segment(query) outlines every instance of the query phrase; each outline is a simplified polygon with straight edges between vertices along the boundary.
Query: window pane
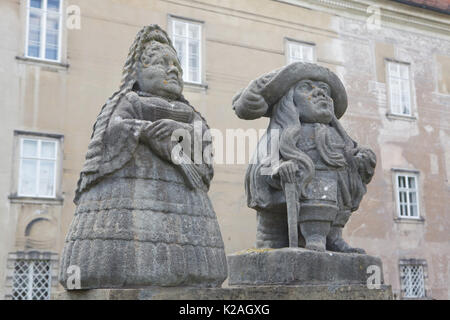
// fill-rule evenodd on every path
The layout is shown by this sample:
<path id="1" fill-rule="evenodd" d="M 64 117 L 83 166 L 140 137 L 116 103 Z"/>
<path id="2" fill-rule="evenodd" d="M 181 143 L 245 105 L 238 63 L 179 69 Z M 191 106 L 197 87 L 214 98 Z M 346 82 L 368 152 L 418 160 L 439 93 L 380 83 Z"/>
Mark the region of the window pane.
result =
<path id="1" fill-rule="evenodd" d="M 186 24 L 178 21 L 174 21 L 174 35 L 176 35 L 185 37 L 186 35 Z"/>
<path id="2" fill-rule="evenodd" d="M 195 24 L 189 24 L 188 30 L 188 34 L 189 38 L 194 39 L 199 39 L 200 35 L 200 26 Z"/>
<path id="3" fill-rule="evenodd" d="M 410 206 L 410 216 L 416 217 L 418 216 L 417 205 L 415 204 L 411 205 Z"/>
<path id="4" fill-rule="evenodd" d="M 190 42 L 189 45 L 189 79 L 187 80 L 194 82 L 199 82 L 199 75 L 200 71 L 199 64 L 199 47 L 198 49 L 199 43 L 197 42 Z"/>
<path id="5" fill-rule="evenodd" d="M 303 49 L 304 59 L 307 62 L 313 62 L 313 48 L 309 46 L 307 48 L 306 45 Z"/>
<path id="6" fill-rule="evenodd" d="M 39 191 L 39 195 L 42 196 L 49 196 L 49 197 L 53 196 L 54 184 L 54 180 L 55 162 L 53 161 L 48 161 L 42 160 L 40 164 Z"/>
<path id="7" fill-rule="evenodd" d="M 291 59 L 294 60 L 298 60 L 302 58 L 301 50 L 300 46 L 294 44 L 290 44 L 290 49 Z"/>
<path id="8" fill-rule="evenodd" d="M 409 79 L 409 74 L 408 69 L 409 69 L 407 65 L 401 65 L 400 68 L 400 75 L 402 79 L 410 80 Z"/>
<path id="9" fill-rule="evenodd" d="M 34 140 L 23 140 L 22 149 L 22 157 L 37 157 L 38 155 L 38 141 Z"/>
<path id="10" fill-rule="evenodd" d="M 415 177 L 408 177 L 408 184 L 409 188 L 414 189 L 415 189 L 416 185 L 415 187 Z"/>
<path id="11" fill-rule="evenodd" d="M 30 7 L 37 8 L 42 8 L 42 0 L 30 0 Z"/>
<path id="12" fill-rule="evenodd" d="M 389 63 L 389 75 L 392 76 L 398 77 L 400 76 L 399 71 L 399 67 L 397 63 Z"/>
<path id="13" fill-rule="evenodd" d="M 23 159 L 21 162 L 20 182 L 20 186 L 19 195 L 35 196 L 37 192 L 36 188 L 37 160 L 31 159 Z"/>
<path id="14" fill-rule="evenodd" d="M 178 55 L 178 58 L 180 62 L 182 69 L 185 70 L 186 68 L 186 62 L 185 55 L 186 57 L 185 41 L 182 39 L 175 39 L 174 41 L 174 45 Z"/>
<path id="15" fill-rule="evenodd" d="M 39 57 L 40 55 L 40 46 L 38 46 L 30 45 L 28 48 L 28 56 L 31 57 Z"/>
<path id="16" fill-rule="evenodd" d="M 58 56 L 59 34 L 59 16 L 55 15 L 49 15 L 47 18 L 46 42 L 46 49 L 45 58 L 51 60 L 58 60 Z"/>
<path id="17" fill-rule="evenodd" d="M 393 113 L 400 113 L 401 105 L 401 93 L 400 80 L 399 80 L 395 78 L 391 78 L 390 80 L 391 98 L 391 108 Z"/>
<path id="18" fill-rule="evenodd" d="M 58 50 L 54 48 L 46 48 L 46 53 L 45 58 L 49 60 L 58 60 Z"/>
<path id="19" fill-rule="evenodd" d="M 56 149 L 56 144 L 55 142 L 47 141 L 42 141 L 41 148 L 41 158 L 46 158 L 55 159 Z"/>
<path id="20" fill-rule="evenodd" d="M 48 10 L 59 12 L 60 0 L 48 0 L 47 7 Z"/>
<path id="21" fill-rule="evenodd" d="M 400 188 L 405 188 L 406 184 L 405 186 L 405 177 L 403 176 L 398 176 L 398 184 Z"/>
<path id="22" fill-rule="evenodd" d="M 39 13 L 34 12 L 30 12 L 29 26 L 28 35 L 28 48 L 27 52 L 28 56 L 33 57 L 40 57 L 40 53 L 41 31 L 41 14 Z"/>
<path id="23" fill-rule="evenodd" d="M 417 199 L 416 192 L 410 192 L 409 195 L 409 200 L 410 204 L 415 204 L 417 203 Z"/>
<path id="24" fill-rule="evenodd" d="M 402 113 L 408 115 L 411 113 L 410 110 L 410 98 L 409 81 L 405 81 L 407 80 L 403 81 L 402 80 L 401 86 L 402 86 L 401 90 L 402 94 Z"/>

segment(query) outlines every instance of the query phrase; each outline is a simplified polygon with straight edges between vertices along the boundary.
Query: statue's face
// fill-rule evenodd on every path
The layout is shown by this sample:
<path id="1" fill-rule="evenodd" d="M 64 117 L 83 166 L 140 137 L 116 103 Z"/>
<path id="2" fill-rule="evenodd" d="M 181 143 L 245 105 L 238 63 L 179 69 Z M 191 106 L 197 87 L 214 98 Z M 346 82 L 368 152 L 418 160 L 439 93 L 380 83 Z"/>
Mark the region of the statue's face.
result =
<path id="1" fill-rule="evenodd" d="M 140 90 L 155 95 L 171 99 L 175 99 L 180 98 L 183 88 L 182 70 L 175 52 L 167 45 L 154 41 L 147 44 L 138 66 L 137 76 L 137 80 Z"/>
<path id="2" fill-rule="evenodd" d="M 300 121 L 306 123 L 330 123 L 333 117 L 334 111 L 334 103 L 330 96 L 331 92 L 330 86 L 326 82 L 307 80 L 303 80 L 298 83 L 294 93 L 294 101 L 296 105 L 300 110 Z"/>

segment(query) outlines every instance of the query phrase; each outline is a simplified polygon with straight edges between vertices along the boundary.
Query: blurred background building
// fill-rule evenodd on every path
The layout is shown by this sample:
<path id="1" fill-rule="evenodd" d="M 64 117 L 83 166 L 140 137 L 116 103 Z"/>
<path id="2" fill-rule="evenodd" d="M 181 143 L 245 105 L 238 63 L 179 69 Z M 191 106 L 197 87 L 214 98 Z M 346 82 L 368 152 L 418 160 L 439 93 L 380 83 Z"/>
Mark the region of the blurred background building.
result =
<path id="1" fill-rule="evenodd" d="M 136 33 L 143 25 L 158 24 L 168 31 L 175 43 L 185 71 L 185 96 L 205 117 L 211 126 L 225 133 L 227 129 L 266 129 L 267 119 L 245 122 L 237 118 L 231 108 L 231 99 L 236 92 L 258 76 L 293 61 L 313 62 L 331 69 L 343 80 L 349 96 L 349 108 L 342 121 L 351 136 L 362 145 L 370 146 L 378 156 L 376 173 L 360 208 L 347 225 L 344 236 L 352 245 L 365 248 L 368 253 L 383 258 L 385 282 L 391 284 L 397 298 L 450 299 L 450 202 L 449 189 L 450 159 L 450 9 L 448 0 L 379 0 L 94 0 L 0 0 L 0 155 L 0 299 L 47 299 L 57 288 L 58 258 L 75 208 L 72 200 L 96 117 L 105 101 L 118 89 L 123 63 Z M 217 214 L 228 253 L 253 247 L 256 233 L 256 214 L 246 207 L 244 188 L 245 164 L 233 165 L 218 165 L 210 194 Z"/>

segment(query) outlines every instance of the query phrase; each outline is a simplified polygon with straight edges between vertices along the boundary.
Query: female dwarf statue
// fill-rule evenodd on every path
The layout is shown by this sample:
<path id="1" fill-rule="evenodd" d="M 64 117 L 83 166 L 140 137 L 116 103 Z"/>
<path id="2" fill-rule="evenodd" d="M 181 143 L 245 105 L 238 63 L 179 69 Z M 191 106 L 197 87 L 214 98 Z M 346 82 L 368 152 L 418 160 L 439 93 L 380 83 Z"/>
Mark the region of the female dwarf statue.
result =
<path id="1" fill-rule="evenodd" d="M 121 87 L 105 104 L 96 121 L 74 200 L 77 208 L 67 236 L 61 262 L 60 279 L 62 286 L 67 287 L 68 269 L 71 265 L 80 267 L 81 289 L 100 288 L 127 288 L 149 286 L 196 286 L 209 287 L 220 286 L 227 276 L 227 268 L 224 247 L 216 216 L 207 193 L 213 174 L 211 160 L 200 164 L 174 162 L 171 155 L 174 147 L 172 133 L 180 128 L 194 136 L 194 123 L 200 124 L 201 132 L 207 134 L 208 127 L 205 120 L 182 96 L 183 83 L 181 67 L 172 43 L 165 32 L 157 24 L 142 28 L 130 49 L 124 68 Z M 207 149 L 211 141 L 201 142 L 203 150 Z"/>
<path id="2" fill-rule="evenodd" d="M 360 202 L 373 175 L 377 157 L 371 150 L 359 147 L 345 132 L 338 120 L 347 109 L 347 98 L 345 89 L 337 76 L 326 68 L 313 64 L 297 62 L 267 74 L 252 82 L 233 99 L 233 106 L 238 117 L 249 120 L 265 116 L 271 119 L 265 136 L 259 142 L 257 151 L 248 168 L 246 176 L 246 189 L 248 206 L 257 210 L 257 247 L 281 248 L 289 246 L 291 242 L 291 228 L 294 228 L 295 243 L 311 250 L 364 253 L 364 250 L 350 247 L 342 238 L 342 231 L 352 212 L 358 209 Z M 290 184 L 297 190 L 291 204 L 287 198 Z M 294 207 L 297 216 L 288 222 L 290 207 Z M 295 221 L 295 228 L 290 225 L 291 221 Z"/>

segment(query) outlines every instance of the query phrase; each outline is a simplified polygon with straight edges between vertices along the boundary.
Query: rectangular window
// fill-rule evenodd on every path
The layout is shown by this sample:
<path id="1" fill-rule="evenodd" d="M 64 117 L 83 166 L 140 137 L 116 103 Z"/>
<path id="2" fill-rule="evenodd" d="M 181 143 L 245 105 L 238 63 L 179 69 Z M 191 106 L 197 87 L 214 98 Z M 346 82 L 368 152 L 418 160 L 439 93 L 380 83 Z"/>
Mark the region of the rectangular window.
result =
<path id="1" fill-rule="evenodd" d="M 60 61 L 60 38 L 62 18 L 62 0 L 28 0 L 28 9 L 27 14 L 28 18 L 26 44 L 26 56 L 45 60 L 56 61 Z"/>
<path id="2" fill-rule="evenodd" d="M 291 41 L 287 41 L 287 60 L 288 64 L 295 62 L 305 62 L 314 63 L 315 60 L 314 55 L 314 45 L 305 43 Z"/>
<path id="3" fill-rule="evenodd" d="M 57 158 L 58 150 L 57 151 L 58 145 L 57 141 L 26 138 L 22 138 L 20 142 L 20 159 L 18 196 L 33 197 L 54 198 L 55 196 Z"/>
<path id="4" fill-rule="evenodd" d="M 412 116 L 411 107 L 410 86 L 409 65 L 405 64 L 388 61 L 388 80 L 390 92 L 390 105 L 392 114 L 401 115 Z"/>
<path id="5" fill-rule="evenodd" d="M 183 70 L 183 80 L 187 82 L 202 84 L 201 61 L 202 49 L 201 43 L 202 35 L 202 24 L 194 22 L 177 19 L 172 19 L 172 38 L 174 46 L 178 54 L 178 57 Z"/>
<path id="6" fill-rule="evenodd" d="M 13 282 L 12 291 L 12 300 L 49 300 L 51 291 L 51 267 L 50 260 L 16 260 L 14 264 Z"/>
<path id="7" fill-rule="evenodd" d="M 398 173 L 396 176 L 397 202 L 398 202 L 398 213 L 400 217 L 409 218 L 419 218 L 418 192 L 417 176 L 413 174 L 402 173 Z"/>
<path id="8" fill-rule="evenodd" d="M 424 269 L 423 265 L 405 264 L 400 266 L 401 285 L 404 298 L 421 298 L 425 297 L 425 290 Z"/>

